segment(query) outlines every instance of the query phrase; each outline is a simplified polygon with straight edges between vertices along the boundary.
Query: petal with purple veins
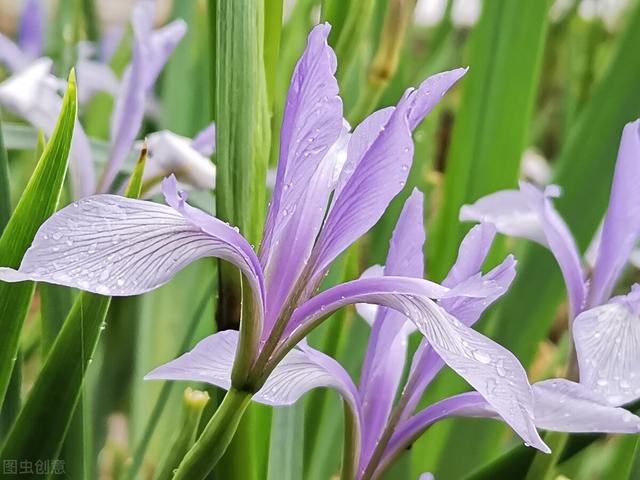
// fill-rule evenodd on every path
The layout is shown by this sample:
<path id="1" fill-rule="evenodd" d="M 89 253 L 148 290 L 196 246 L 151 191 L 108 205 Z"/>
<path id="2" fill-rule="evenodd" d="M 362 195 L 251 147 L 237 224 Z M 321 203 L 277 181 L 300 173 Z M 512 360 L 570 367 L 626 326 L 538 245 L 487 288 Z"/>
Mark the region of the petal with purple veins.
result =
<path id="1" fill-rule="evenodd" d="M 609 303 L 583 312 L 574 320 L 573 333 L 580 373 L 580 382 L 602 396 L 612 405 L 622 405 L 640 397 L 640 316 L 632 292 L 629 296 L 615 299 Z"/>

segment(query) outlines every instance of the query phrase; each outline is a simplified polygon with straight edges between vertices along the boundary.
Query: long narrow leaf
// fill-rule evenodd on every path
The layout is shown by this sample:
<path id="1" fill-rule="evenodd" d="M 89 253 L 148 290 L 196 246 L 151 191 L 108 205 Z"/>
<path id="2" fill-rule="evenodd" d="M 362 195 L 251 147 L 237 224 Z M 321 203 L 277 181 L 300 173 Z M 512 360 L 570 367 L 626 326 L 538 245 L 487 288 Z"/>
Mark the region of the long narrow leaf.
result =
<path id="1" fill-rule="evenodd" d="M 19 202 L 0 239 L 0 265 L 14 268 L 18 268 L 24 254 L 31 243 L 39 227 L 56 210 L 66 173 L 77 108 L 75 75 L 72 71 L 59 118 L 51 138 Z M 16 357 L 20 332 L 34 291 L 34 285 L 31 281 L 17 284 L 0 283 L 0 329 L 3 333 L 0 337 L 0 406 L 4 397 Z"/>

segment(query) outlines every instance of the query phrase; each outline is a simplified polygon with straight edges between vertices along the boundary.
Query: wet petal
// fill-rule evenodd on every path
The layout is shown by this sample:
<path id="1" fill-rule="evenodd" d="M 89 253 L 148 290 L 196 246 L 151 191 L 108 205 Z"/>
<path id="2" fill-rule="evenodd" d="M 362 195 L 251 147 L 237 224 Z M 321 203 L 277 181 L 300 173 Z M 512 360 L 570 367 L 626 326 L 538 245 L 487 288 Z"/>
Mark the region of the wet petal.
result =
<path id="1" fill-rule="evenodd" d="M 621 405 L 640 397 L 640 316 L 627 299 L 619 299 L 614 302 L 590 309 L 582 313 L 574 320 L 573 333 L 580 373 L 580 382 L 606 399 L 610 405 Z"/>
<path id="2" fill-rule="evenodd" d="M 605 433 L 638 433 L 640 429 L 640 418 L 623 408 L 616 408 L 609 405 L 604 397 L 592 391 L 583 385 L 563 379 L 550 379 L 532 385 L 535 401 L 535 417 L 536 425 L 542 429 L 561 432 L 584 433 L 600 432 Z"/>
<path id="3" fill-rule="evenodd" d="M 306 324 L 308 329 L 330 312 L 348 304 L 359 303 L 375 303 L 399 311 L 412 320 L 436 352 L 447 364 L 472 385 L 521 437 L 530 444 L 542 449 L 546 448 L 535 429 L 533 421 L 533 395 L 524 370 L 513 354 L 488 338 L 464 325 L 431 300 L 434 296 L 443 295 L 434 285 L 424 280 L 399 277 L 383 277 L 358 280 L 337 286 L 321 293 L 296 309 L 292 317 L 292 325 Z"/>
<path id="4" fill-rule="evenodd" d="M 589 295 L 589 305 L 595 306 L 607 301 L 640 235 L 640 192 L 638 188 L 640 181 L 640 119 L 626 125 L 623 132 L 614 174 L 608 210 L 604 221 L 600 243 Z"/>
<path id="5" fill-rule="evenodd" d="M 154 289 L 169 281 L 177 272 L 199 258 L 213 256 L 229 261 L 239 267 L 248 279 L 260 303 L 262 292 L 261 274 L 257 267 L 258 263 L 247 242 L 232 228 L 215 219 L 202 228 L 173 208 L 155 203 L 110 195 L 97 195 L 84 198 L 62 209 L 45 222 L 36 235 L 19 268 L 19 275 L 6 269 L 0 270 L 0 279 L 7 281 L 33 280 L 62 285 L 105 295 L 118 296 L 137 295 Z"/>
<path id="6" fill-rule="evenodd" d="M 335 258 L 375 224 L 385 211 L 389 203 L 404 187 L 413 158 L 413 143 L 411 137 L 411 131 L 437 103 L 448 89 L 452 87 L 467 70 L 458 69 L 429 77 L 417 90 L 407 91 L 382 128 L 364 128 L 361 133 L 369 138 L 358 140 L 360 145 L 368 145 L 367 149 L 358 148 L 358 153 L 362 151 L 361 158 L 354 163 L 352 159 L 348 159 L 346 165 L 352 165 L 353 173 L 345 180 L 339 181 L 338 190 L 314 251 L 315 258 L 314 271 L 318 274 L 322 273 Z M 380 119 L 387 115 L 378 113 Z M 356 137 L 357 128 L 352 137 Z"/>
<path id="7" fill-rule="evenodd" d="M 334 75 L 336 68 L 336 56 L 327 41 L 330 29 L 329 24 L 322 24 L 315 27 L 309 34 L 306 48 L 294 70 L 287 98 L 283 120 L 280 153 L 275 185 L 268 215 L 262 246 L 262 259 L 269 286 L 269 312 L 267 325 L 273 324 L 286 298 L 307 261 L 321 225 L 333 185 L 334 169 L 338 151 L 329 151 L 339 139 L 343 128 L 342 101 L 338 95 L 338 85 Z"/>
<path id="8" fill-rule="evenodd" d="M 294 404 L 307 392 L 315 388 L 323 387 L 336 389 L 351 404 L 357 408 L 356 392 L 353 383 L 347 373 L 335 360 L 303 344 L 290 351 L 275 368 L 263 386 L 252 398 L 257 402 L 273 406 L 282 406 Z M 204 382 L 228 390 L 231 385 L 231 373 L 239 335 L 237 331 L 229 330 L 214 334 L 201 341 L 189 352 L 155 369 L 144 377 L 148 380 L 179 380 Z"/>

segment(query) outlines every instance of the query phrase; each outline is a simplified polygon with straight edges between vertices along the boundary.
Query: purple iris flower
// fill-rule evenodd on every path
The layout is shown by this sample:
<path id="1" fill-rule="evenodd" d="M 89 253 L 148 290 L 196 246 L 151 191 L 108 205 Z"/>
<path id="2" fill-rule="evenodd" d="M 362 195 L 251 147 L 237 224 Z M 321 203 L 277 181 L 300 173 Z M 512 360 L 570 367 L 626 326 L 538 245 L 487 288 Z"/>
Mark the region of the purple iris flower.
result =
<path id="1" fill-rule="evenodd" d="M 542 192 L 527 183 L 520 183 L 520 190 L 506 190 L 486 196 L 472 205 L 464 206 L 460 213 L 460 219 L 492 222 L 501 233 L 527 238 L 549 248 L 560 266 L 568 292 L 572 335 L 575 346 L 580 377 L 580 384 L 571 383 L 571 389 L 580 390 L 607 405 L 622 405 L 640 398 L 640 285 L 634 284 L 629 295 L 612 297 L 612 293 L 631 254 L 640 234 L 640 119 L 624 127 L 615 169 L 608 208 L 596 246 L 597 255 L 591 276 L 583 267 L 579 251 L 567 226 L 553 206 L 551 199 L 559 194 L 558 186 L 549 186 Z M 564 385 L 568 384 L 566 380 L 556 380 Z"/>
<path id="2" fill-rule="evenodd" d="M 263 237 L 258 255 L 236 228 L 189 205 L 174 176 L 162 182 L 167 206 L 105 194 L 86 197 L 59 211 L 43 224 L 18 270 L 0 268 L 0 278 L 6 281 L 44 281 L 111 296 L 135 295 L 147 292 L 169 281 L 181 268 L 204 256 L 215 256 L 238 266 L 252 295 L 242 307 L 252 315 L 242 320 L 240 332 L 222 331 L 203 340 L 191 352 L 151 373 L 148 378 L 196 380 L 255 393 L 254 400 L 271 405 L 291 404 L 312 387 L 329 386 L 341 390 L 353 415 L 385 416 L 389 408 L 388 385 L 374 387 L 387 397 L 379 406 L 360 407 L 360 394 L 334 360 L 308 347 L 304 340 L 308 333 L 334 311 L 349 304 L 378 304 L 390 319 L 373 328 L 382 343 L 391 338 L 385 331 L 409 318 L 426 339 L 419 358 L 433 359 L 428 368 L 449 365 L 475 388 L 488 405 L 532 446 L 548 451 L 535 429 L 533 392 L 517 359 L 507 350 L 469 327 L 481 310 L 504 290 L 499 284 L 512 275 L 513 259 L 483 278 L 468 260 L 456 265 L 444 286 L 423 279 L 417 268 L 423 261 L 414 247 L 422 242 L 418 234 L 407 239 L 412 253 L 408 258 L 398 246 L 396 263 L 391 255 L 384 275 L 358 279 L 317 293 L 318 286 L 334 260 L 379 220 L 391 200 L 403 189 L 413 159 L 412 131 L 467 70 L 459 69 L 434 75 L 404 94 L 396 106 L 375 112 L 349 133 L 344 121 L 335 73 L 336 57 L 326 40 L 331 28 L 326 23 L 311 30 L 305 50 L 294 71 L 284 113 L 278 170 Z M 400 229 L 423 229 L 418 210 L 419 197 L 414 195 Z M 371 384 L 378 384 L 378 353 L 370 353 L 367 369 L 371 372 Z M 364 432 L 363 451 L 369 451 L 378 427 Z M 430 376 L 416 365 L 416 390 Z M 485 239 L 485 226 L 476 234 Z M 419 395 L 411 392 L 412 402 Z"/>

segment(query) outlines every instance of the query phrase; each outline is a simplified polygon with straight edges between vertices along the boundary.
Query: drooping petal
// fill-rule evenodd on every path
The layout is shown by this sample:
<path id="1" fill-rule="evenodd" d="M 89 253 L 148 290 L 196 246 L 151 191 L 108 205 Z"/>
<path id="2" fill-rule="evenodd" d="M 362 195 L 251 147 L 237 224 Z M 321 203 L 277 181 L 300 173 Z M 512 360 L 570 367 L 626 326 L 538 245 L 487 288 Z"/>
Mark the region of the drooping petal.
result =
<path id="1" fill-rule="evenodd" d="M 307 330 L 329 313 L 345 305 L 356 303 L 375 303 L 399 311 L 412 320 L 439 356 L 455 371 L 471 384 L 520 436 L 528 443 L 541 449 L 547 449 L 535 429 L 533 421 L 533 395 L 524 370 L 513 354 L 488 338 L 464 325 L 430 299 L 444 293 L 426 280 L 387 276 L 379 278 L 361 279 L 334 287 L 319 294 L 302 305 L 293 312 L 291 325 L 306 325 Z M 299 334 L 305 333 L 303 328 Z"/>
<path id="2" fill-rule="evenodd" d="M 451 315 L 467 326 L 471 327 L 488 307 L 507 291 L 515 276 L 515 259 L 509 255 L 503 262 L 478 280 L 487 286 L 486 295 L 478 298 L 471 297 L 441 298 L 438 303 Z M 443 361 L 430 345 L 423 341 L 413 357 L 409 378 L 404 394 L 409 396 L 406 409 L 407 415 L 414 411 L 427 387 L 444 366 Z M 474 236 L 469 238 L 476 238 L 475 234 L 469 233 Z"/>
<path id="3" fill-rule="evenodd" d="M 640 317 L 632 291 L 629 296 L 617 299 L 607 304 L 584 311 L 574 320 L 573 333 L 580 374 L 580 382 L 604 397 L 612 405 L 621 405 L 640 397 Z M 633 286 L 637 293 L 637 286 Z"/>
<path id="4" fill-rule="evenodd" d="M 4 64 L 10 72 L 14 73 L 26 67 L 29 61 L 17 45 L 10 39 L 0 32 L 0 63 Z"/>
<path id="5" fill-rule="evenodd" d="M 585 283 L 578 250 L 574 240 L 566 224 L 552 205 L 550 198 L 560 195 L 557 186 L 548 186 L 544 192 L 525 182 L 520 182 L 520 191 L 506 190 L 494 193 L 482 198 L 472 205 L 464 205 L 460 212 L 460 219 L 464 221 L 481 221 L 494 224 L 497 230 L 503 234 L 527 238 L 549 248 L 556 259 L 562 272 L 567 288 L 573 317 L 583 309 L 586 294 Z"/>
<path id="6" fill-rule="evenodd" d="M 215 167 L 209 158 L 204 156 L 193 148 L 191 139 L 176 134 L 167 130 L 155 132 L 146 138 L 149 153 L 143 177 L 143 185 L 145 197 L 158 194 L 160 181 L 164 177 L 174 174 L 178 180 L 180 189 L 190 189 L 213 190 L 215 186 L 216 171 Z"/>
<path id="7" fill-rule="evenodd" d="M 494 225 L 497 231 L 505 235 L 529 239 L 542 245 L 548 247 L 544 232 L 541 226 L 539 217 L 520 190 L 502 190 L 483 197 L 472 204 L 462 206 L 459 216 L 460 221 L 475 221 Z"/>
<path id="8" fill-rule="evenodd" d="M 317 275 L 324 271 L 335 258 L 375 224 L 385 211 L 389 203 L 404 187 L 412 161 L 413 153 L 412 130 L 437 103 L 442 97 L 465 73 L 466 69 L 459 69 L 432 76 L 422 83 L 418 89 L 407 91 L 391 114 L 377 112 L 375 121 L 371 121 L 371 125 L 362 129 L 362 134 L 369 137 L 357 140 L 360 145 L 368 145 L 367 149 L 357 148 L 362 157 L 354 163 L 353 159 L 348 159 L 346 164 L 353 172 L 348 179 L 339 180 L 339 191 L 334 200 L 314 251 L 315 259 L 314 269 Z M 377 129 L 370 128 L 388 115 L 387 123 Z"/>
<path id="9" fill-rule="evenodd" d="M 257 402 L 273 406 L 292 405 L 307 392 L 315 388 L 323 387 L 336 389 L 349 403 L 357 409 L 357 400 L 355 386 L 346 372 L 335 360 L 306 345 L 302 344 L 290 351 L 275 368 L 262 387 L 252 398 Z M 179 380 L 204 382 L 228 390 L 231 385 L 231 373 L 237 347 L 239 332 L 232 330 L 227 330 L 210 336 L 201 341 L 189 352 L 155 369 L 144 377 L 148 380 Z"/>
<path id="10" fill-rule="evenodd" d="M 62 99 L 58 90 L 65 84 L 50 74 L 52 66 L 52 60 L 48 58 L 41 58 L 35 61 L 24 70 L 12 76 L 0 85 L 0 105 L 4 106 L 25 119 L 35 127 L 41 130 L 49 137 L 53 132 L 59 112 L 62 107 Z M 95 192 L 95 182 L 91 151 L 88 139 L 80 123 L 76 119 L 72 144 L 70 167 L 74 193 L 77 199 Z"/>
<path id="11" fill-rule="evenodd" d="M 589 294 L 589 306 L 595 306 L 600 305 L 608 299 L 640 235 L 640 191 L 637 187 L 640 183 L 640 119 L 626 125 L 623 131 L 611 189 L 610 199 L 602 230 L 602 235 Z"/>
<path id="12" fill-rule="evenodd" d="M 209 158 L 215 152 L 216 138 L 216 128 L 215 123 L 211 123 L 205 128 L 196 134 L 191 143 L 191 147 L 197 151 L 202 155 Z"/>
<path id="13" fill-rule="evenodd" d="M 481 223 L 470 230 L 461 243 L 456 261 L 442 284 L 450 288 L 466 280 L 481 271 L 482 267 L 496 234 L 496 229 L 494 225 L 486 223 Z"/>
<path id="14" fill-rule="evenodd" d="M 563 379 L 552 379 L 532 384 L 535 400 L 535 423 L 541 429 L 561 432 L 584 433 L 600 432 L 605 433 L 640 433 L 640 418 L 623 408 L 612 407 L 604 397 L 591 390 L 584 385 Z"/>
<path id="15" fill-rule="evenodd" d="M 214 219 L 209 224 L 200 226 L 171 207 L 112 195 L 97 195 L 84 198 L 62 209 L 46 221 L 38 231 L 17 272 L 4 268 L 0 270 L 0 280 L 9 281 L 31 280 L 57 284 L 111 296 L 137 295 L 154 289 L 169 281 L 177 272 L 197 259 L 207 256 L 214 256 L 232 262 L 244 273 L 254 290 L 258 303 L 262 305 L 262 280 L 259 264 L 249 245 L 232 227 Z"/>
<path id="16" fill-rule="evenodd" d="M 406 360 L 408 335 L 416 328 L 402 313 L 381 307 L 373 326 L 366 353 L 360 383 L 360 392 L 365 420 L 362 453 L 364 459 L 368 459 L 388 419 L 404 369 Z M 415 189 L 406 202 L 392 236 L 384 274 L 389 275 L 403 275 L 422 279 L 424 272 L 423 248 L 425 239 L 423 221 L 423 195 Z"/>
<path id="17" fill-rule="evenodd" d="M 99 187 L 101 192 L 108 191 L 131 148 L 141 126 L 144 115 L 146 99 L 166 61 L 186 32 L 186 24 L 181 20 L 177 20 L 155 32 L 153 31 L 154 1 L 142 0 L 135 5 L 132 16 L 132 23 L 135 37 L 132 60 L 123 75 L 111 120 L 111 150 L 109 160 Z"/>
<path id="18" fill-rule="evenodd" d="M 40 0 L 27 0 L 21 16 L 18 34 L 18 43 L 24 55 L 32 60 L 41 56 L 43 51 L 44 43 L 44 17 L 43 6 Z"/>

